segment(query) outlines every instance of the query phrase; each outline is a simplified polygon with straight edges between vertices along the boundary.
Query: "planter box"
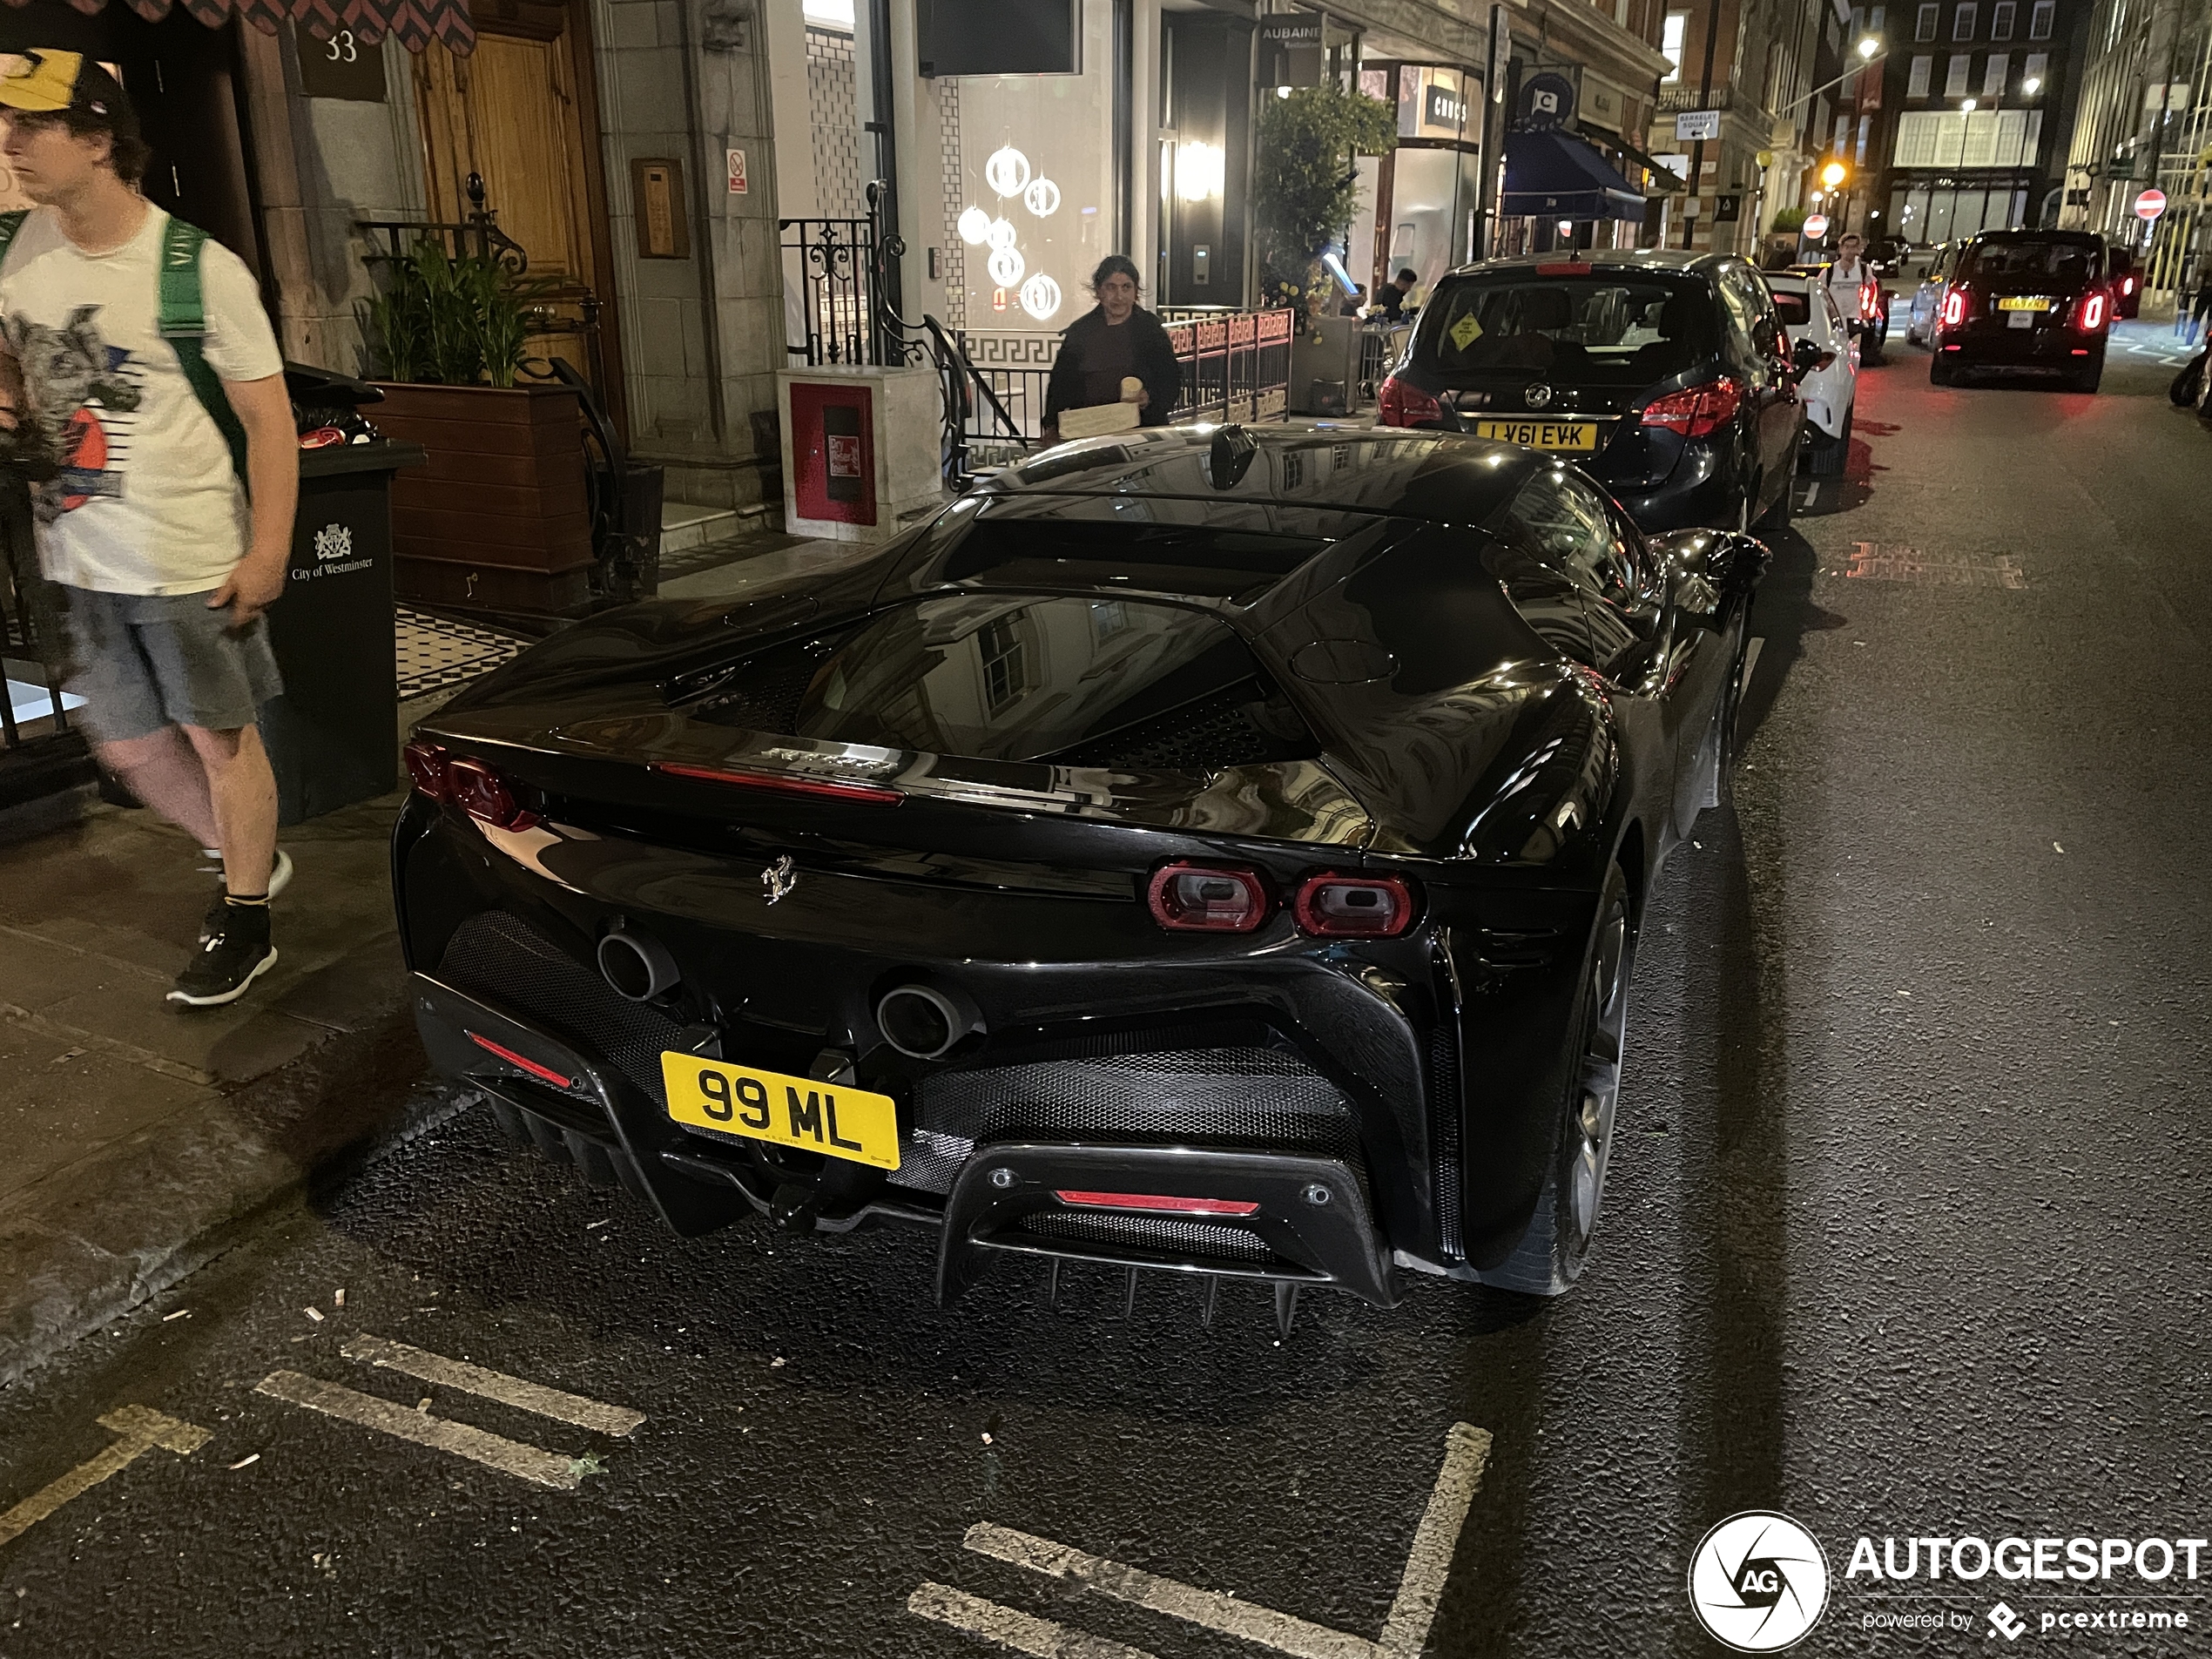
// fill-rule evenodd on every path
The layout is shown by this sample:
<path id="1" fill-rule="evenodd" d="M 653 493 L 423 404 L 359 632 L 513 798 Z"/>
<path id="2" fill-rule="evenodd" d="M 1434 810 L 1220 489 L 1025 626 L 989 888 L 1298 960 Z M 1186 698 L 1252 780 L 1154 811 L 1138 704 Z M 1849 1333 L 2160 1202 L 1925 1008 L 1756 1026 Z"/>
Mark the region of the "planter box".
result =
<path id="1" fill-rule="evenodd" d="M 565 386 L 529 386 L 509 389 L 379 383 L 385 400 L 364 411 L 388 436 L 421 446 L 428 462 L 397 475 L 392 491 L 392 537 L 397 598 L 449 608 L 555 614 L 580 609 L 587 602 L 593 556 L 578 394 Z"/>

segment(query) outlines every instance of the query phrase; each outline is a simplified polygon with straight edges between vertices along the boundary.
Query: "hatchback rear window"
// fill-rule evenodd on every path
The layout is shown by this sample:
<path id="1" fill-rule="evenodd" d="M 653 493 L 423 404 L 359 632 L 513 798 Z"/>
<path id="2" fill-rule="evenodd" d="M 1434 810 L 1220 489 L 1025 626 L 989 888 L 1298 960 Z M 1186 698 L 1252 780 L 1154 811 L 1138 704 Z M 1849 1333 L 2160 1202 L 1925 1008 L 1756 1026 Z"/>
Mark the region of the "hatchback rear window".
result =
<path id="1" fill-rule="evenodd" d="M 1810 324 L 1811 316 L 1808 295 L 1803 293 L 1774 287 L 1771 291 L 1776 308 L 1784 324 L 1788 327 L 1802 327 Z"/>
<path id="2" fill-rule="evenodd" d="M 1521 273 L 1453 284 L 1428 310 L 1417 339 L 1416 354 L 1443 373 L 1491 370 L 1519 374 L 1540 371 L 1556 381 L 1635 387 L 1676 375 L 1717 350 L 1713 296 L 1704 283 L 1600 270 L 1586 277 L 1545 277 Z"/>
<path id="3" fill-rule="evenodd" d="M 1958 280 L 2047 281 L 2058 286 L 2085 287 L 2094 276 L 2094 250 L 2077 243 L 2006 239 L 1979 242 L 1968 248 L 1960 264 Z"/>

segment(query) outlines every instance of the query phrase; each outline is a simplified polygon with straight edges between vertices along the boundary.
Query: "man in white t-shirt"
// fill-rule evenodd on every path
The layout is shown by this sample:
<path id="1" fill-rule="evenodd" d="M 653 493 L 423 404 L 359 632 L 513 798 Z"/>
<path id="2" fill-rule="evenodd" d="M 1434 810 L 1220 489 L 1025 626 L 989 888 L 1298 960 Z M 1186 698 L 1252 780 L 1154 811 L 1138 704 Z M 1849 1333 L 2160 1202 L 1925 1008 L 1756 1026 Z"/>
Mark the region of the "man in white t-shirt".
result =
<path id="1" fill-rule="evenodd" d="M 1824 274 L 1824 280 L 1851 334 L 1855 334 L 1861 331 L 1863 288 L 1867 273 L 1862 257 L 1863 241 L 1857 234 L 1845 234 L 1838 244 L 1838 257 Z"/>
<path id="2" fill-rule="evenodd" d="M 136 189 L 149 153 L 124 90 L 99 64 L 71 51 L 28 51 L 0 83 L 5 153 L 20 186 L 36 203 L 0 260 L 0 424 L 49 476 L 33 490 L 40 563 L 65 601 L 71 658 L 65 688 L 80 697 L 99 759 L 143 801 L 221 853 L 225 884 L 170 1000 L 195 1007 L 231 1001 L 273 962 L 267 900 L 290 869 L 275 853 L 276 791 L 255 722 L 258 705 L 281 690 L 261 613 L 285 589 L 298 484 L 297 439 L 279 350 L 248 269 L 212 240 L 199 247 L 198 265 L 206 329 L 199 354 L 215 377 L 203 402 L 175 342 L 160 334 L 160 274 L 171 220 Z M 244 435 L 246 486 L 214 408 L 215 383 Z"/>

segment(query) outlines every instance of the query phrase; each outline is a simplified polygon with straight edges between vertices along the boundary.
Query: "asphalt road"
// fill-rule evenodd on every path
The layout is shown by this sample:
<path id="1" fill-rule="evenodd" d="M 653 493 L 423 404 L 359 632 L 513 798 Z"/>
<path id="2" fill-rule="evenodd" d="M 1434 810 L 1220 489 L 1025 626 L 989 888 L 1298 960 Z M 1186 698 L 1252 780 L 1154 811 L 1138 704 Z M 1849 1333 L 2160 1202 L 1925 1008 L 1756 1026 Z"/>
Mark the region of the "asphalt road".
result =
<path id="1" fill-rule="evenodd" d="M 2212 1628 L 2212 1550 L 2188 1579 L 1885 1581 L 1847 1570 L 1858 1538 L 1940 1536 L 2169 1539 L 2212 1534 L 2205 961 L 2211 958 L 2206 480 L 2212 435 L 2166 403 L 2157 356 L 2115 352 L 2102 395 L 1928 388 L 1923 354 L 1903 348 L 1864 379 L 1852 469 L 1784 534 L 1760 610 L 1757 725 L 1734 795 L 1669 867 L 1648 921 L 1600 1257 L 1574 1294 L 1548 1306 L 1425 1281 L 1393 1312 L 1311 1298 L 1286 1342 L 1259 1292 L 1227 1291 L 1209 1331 L 1191 1288 L 1150 1277 L 1124 1319 L 1120 1279 L 1071 1271 L 1059 1311 L 1043 1306 L 1041 1273 L 1005 1271 L 949 1313 L 930 1308 L 927 1239 L 905 1231 L 795 1241 L 752 1227 L 678 1243 L 624 1196 L 584 1189 L 467 1114 L 253 1240 L 0 1400 L 0 1506 L 31 1499 L 111 1446 L 115 1470 L 0 1544 L 0 1656 L 689 1655 L 1407 1655 L 1439 1584 L 1430 1654 L 1713 1654 L 1683 1588 L 1697 1540 L 1735 1510 L 1778 1508 L 1824 1547 L 1832 1599 L 1801 1653 L 2011 1651 L 1986 1619 L 2000 1595 L 2025 1622 L 2024 1647 L 2168 1654 Z M 1054 1577 L 1055 1544 L 1143 1570 Z M 2109 1627 L 2141 1609 L 2189 1615 L 2188 1631 Z M 1900 1615 L 1957 1619 L 1963 1629 L 1869 1628 Z M 583 1399 L 531 1395 L 453 1359 Z"/>

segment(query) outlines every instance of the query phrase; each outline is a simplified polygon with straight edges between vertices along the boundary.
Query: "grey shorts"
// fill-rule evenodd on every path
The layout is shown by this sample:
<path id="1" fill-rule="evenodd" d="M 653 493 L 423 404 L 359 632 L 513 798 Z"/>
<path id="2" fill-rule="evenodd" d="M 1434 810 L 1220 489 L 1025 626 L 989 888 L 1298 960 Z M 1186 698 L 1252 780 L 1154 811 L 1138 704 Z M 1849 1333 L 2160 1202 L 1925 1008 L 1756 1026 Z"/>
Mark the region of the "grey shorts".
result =
<path id="1" fill-rule="evenodd" d="M 114 743 L 147 737 L 175 724 L 227 732 L 256 724 L 260 705 L 282 693 L 282 682 L 268 642 L 266 618 L 258 618 L 243 631 L 232 629 L 229 609 L 208 610 L 206 593 L 164 596 L 123 595 L 64 586 L 71 659 L 64 690 L 84 699 L 84 718 L 98 740 Z"/>

